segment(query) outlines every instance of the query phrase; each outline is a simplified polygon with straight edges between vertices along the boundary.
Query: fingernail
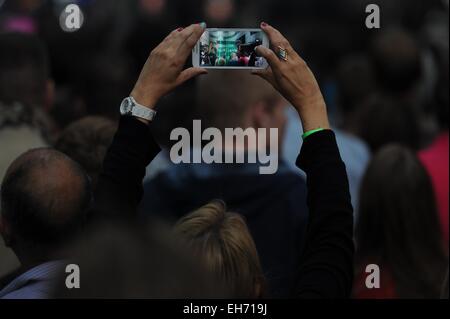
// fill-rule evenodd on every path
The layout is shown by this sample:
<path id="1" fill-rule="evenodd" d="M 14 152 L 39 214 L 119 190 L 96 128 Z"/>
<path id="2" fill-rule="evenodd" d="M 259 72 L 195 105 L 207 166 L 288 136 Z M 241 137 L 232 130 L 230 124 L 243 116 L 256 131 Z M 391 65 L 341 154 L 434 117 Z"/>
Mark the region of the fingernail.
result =
<path id="1" fill-rule="evenodd" d="M 183 31 L 185 29 L 181 27 L 180 27 L 176 30 L 179 32 Z"/>
<path id="2" fill-rule="evenodd" d="M 205 22 L 200 22 L 202 23 L 199 23 L 202 28 L 205 29 L 206 29 L 206 25 L 207 26 Z"/>
<path id="3" fill-rule="evenodd" d="M 269 25 L 265 22 L 262 22 L 261 25 L 262 27 L 266 27 Z"/>

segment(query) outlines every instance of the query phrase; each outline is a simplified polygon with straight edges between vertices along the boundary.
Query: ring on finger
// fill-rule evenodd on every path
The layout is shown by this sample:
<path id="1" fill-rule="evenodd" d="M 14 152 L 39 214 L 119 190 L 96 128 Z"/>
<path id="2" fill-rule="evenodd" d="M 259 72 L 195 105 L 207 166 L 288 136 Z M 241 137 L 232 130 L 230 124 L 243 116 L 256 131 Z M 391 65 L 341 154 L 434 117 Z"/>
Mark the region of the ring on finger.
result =
<path id="1" fill-rule="evenodd" d="M 281 46 L 278 46 L 277 56 L 282 60 L 284 61 L 288 61 L 288 53 L 286 49 Z"/>

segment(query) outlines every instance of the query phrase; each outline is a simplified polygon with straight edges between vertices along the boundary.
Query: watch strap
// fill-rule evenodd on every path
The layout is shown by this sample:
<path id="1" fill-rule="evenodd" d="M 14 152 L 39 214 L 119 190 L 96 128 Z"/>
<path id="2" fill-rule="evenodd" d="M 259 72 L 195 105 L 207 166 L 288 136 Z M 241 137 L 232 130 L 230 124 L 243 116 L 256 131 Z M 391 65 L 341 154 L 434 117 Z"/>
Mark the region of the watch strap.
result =
<path id="1" fill-rule="evenodd" d="M 142 118 L 146 120 L 152 121 L 156 115 L 157 112 L 136 102 L 136 100 L 132 97 L 130 97 L 133 103 L 133 107 L 131 113 L 131 115 L 137 117 Z"/>

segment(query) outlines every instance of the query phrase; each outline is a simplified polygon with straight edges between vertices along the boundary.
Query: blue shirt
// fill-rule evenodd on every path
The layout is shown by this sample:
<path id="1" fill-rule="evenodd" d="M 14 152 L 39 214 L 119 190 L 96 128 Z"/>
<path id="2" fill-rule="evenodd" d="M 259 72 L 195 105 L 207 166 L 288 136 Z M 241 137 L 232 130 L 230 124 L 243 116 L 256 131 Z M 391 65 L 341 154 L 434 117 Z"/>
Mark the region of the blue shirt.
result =
<path id="1" fill-rule="evenodd" d="M 360 185 L 364 174 L 371 158 L 370 150 L 364 141 L 357 137 L 349 134 L 337 129 L 333 128 L 335 133 L 337 142 L 342 159 L 346 166 L 351 196 L 352 204 L 354 208 L 355 218 L 357 218 L 357 211 Z M 288 120 L 286 130 L 285 138 L 283 142 L 283 156 L 291 166 L 295 167 L 295 162 L 300 151 L 303 141 L 301 137 L 302 127 L 301 122 L 296 111 L 291 107 L 287 109 L 287 116 Z"/>
<path id="2" fill-rule="evenodd" d="M 52 261 L 37 266 L 20 275 L 16 278 L 0 291 L 0 299 L 44 299 L 49 298 L 51 289 L 53 288 L 53 284 L 63 268 L 63 261 Z"/>

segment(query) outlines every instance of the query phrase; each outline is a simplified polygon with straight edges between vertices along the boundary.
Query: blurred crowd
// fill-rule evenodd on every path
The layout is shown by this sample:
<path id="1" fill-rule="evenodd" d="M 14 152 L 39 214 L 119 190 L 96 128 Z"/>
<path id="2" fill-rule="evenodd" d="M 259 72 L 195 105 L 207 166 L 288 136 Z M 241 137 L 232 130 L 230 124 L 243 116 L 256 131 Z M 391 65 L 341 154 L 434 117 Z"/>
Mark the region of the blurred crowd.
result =
<path id="1" fill-rule="evenodd" d="M 275 26 L 287 37 L 315 74 L 324 95 L 343 161 L 346 165 L 355 216 L 355 235 L 356 253 L 353 298 L 436 298 L 440 296 L 444 277 L 448 271 L 449 213 L 449 153 L 448 126 L 449 92 L 449 6 L 446 0 L 276 0 L 193 0 L 189 1 L 173 0 L 0 0 L 0 180 L 18 156 L 30 149 L 42 147 L 53 147 L 78 163 L 86 171 L 95 187 L 105 154 L 116 130 L 121 100 L 129 95 L 149 54 L 173 29 L 205 20 L 209 27 L 255 28 L 264 20 Z M 148 168 L 141 211 L 158 210 L 157 216 L 174 225 L 179 233 L 193 232 L 188 219 L 180 222 L 179 218 L 218 197 L 210 190 L 216 187 L 240 204 L 226 203 L 232 209 L 276 211 L 287 208 L 268 205 L 264 187 L 269 188 L 273 180 L 263 180 L 253 189 L 238 185 L 252 182 L 242 178 L 225 178 L 218 182 L 204 183 L 205 168 L 172 167 L 167 155 L 172 142 L 169 137 L 172 129 L 178 127 L 192 128 L 192 120 L 199 118 L 219 128 L 236 127 L 242 124 L 241 111 L 257 97 L 276 105 L 277 111 L 270 110 L 259 117 L 271 120 L 268 125 L 281 128 L 283 169 L 294 171 L 287 186 L 304 189 L 304 175 L 294 165 L 302 143 L 300 120 L 289 105 L 273 101 L 264 88 L 245 78 L 233 78 L 234 72 L 211 74 L 208 81 L 191 81 L 162 101 L 152 131 L 163 151 Z M 139 287 L 146 296 L 193 296 L 204 286 L 201 296 L 222 296 L 217 287 L 210 287 L 197 268 L 184 289 L 171 294 L 164 283 L 185 279 L 191 264 L 187 259 L 184 273 L 177 269 L 171 278 L 169 268 L 160 276 L 145 274 L 148 268 L 153 275 L 175 260 L 175 253 L 155 235 L 148 237 L 113 225 L 101 229 L 75 248 L 84 258 L 94 281 L 121 274 L 120 269 L 138 269 L 123 277 L 123 297 L 128 297 L 126 281 L 138 283 L 140 274 L 147 281 L 158 282 L 151 287 Z M 246 249 L 260 253 L 261 263 L 254 255 L 248 267 L 262 279 L 270 271 L 291 272 L 290 249 L 300 249 L 301 244 L 274 240 L 258 231 L 259 224 L 249 220 L 249 229 L 255 241 L 243 235 Z M 0 291 L 15 275 L 21 264 L 10 249 L 0 243 Z M 65 32 L 60 24 L 60 13 L 68 3 L 78 3 L 84 15 L 82 28 L 74 32 Z M 270 279 L 266 290 L 264 280 L 257 281 L 257 292 L 245 292 L 245 287 L 235 288 L 245 296 L 285 296 L 281 287 L 285 278 Z M 80 247 L 88 247 L 112 264 L 121 258 L 128 258 L 129 263 L 107 271 L 90 259 Z M 381 10 L 381 29 L 367 29 L 365 8 L 370 3 L 377 3 Z M 382 271 L 381 288 L 370 290 L 366 288 L 367 264 L 378 264 Z M 232 230 L 248 229 L 237 214 L 229 217 Z M 222 203 L 215 203 L 202 210 L 223 215 L 226 208 Z M 146 254 L 146 247 L 154 247 L 139 267 L 134 257 Z M 101 293 L 108 297 L 109 286 L 103 282 Z M 304 232 L 303 221 L 299 221 L 295 231 Z M 267 215 L 262 221 L 269 224 L 274 216 Z M 161 264 L 152 265 L 155 255 Z M 197 281 L 196 291 L 189 290 Z"/>

